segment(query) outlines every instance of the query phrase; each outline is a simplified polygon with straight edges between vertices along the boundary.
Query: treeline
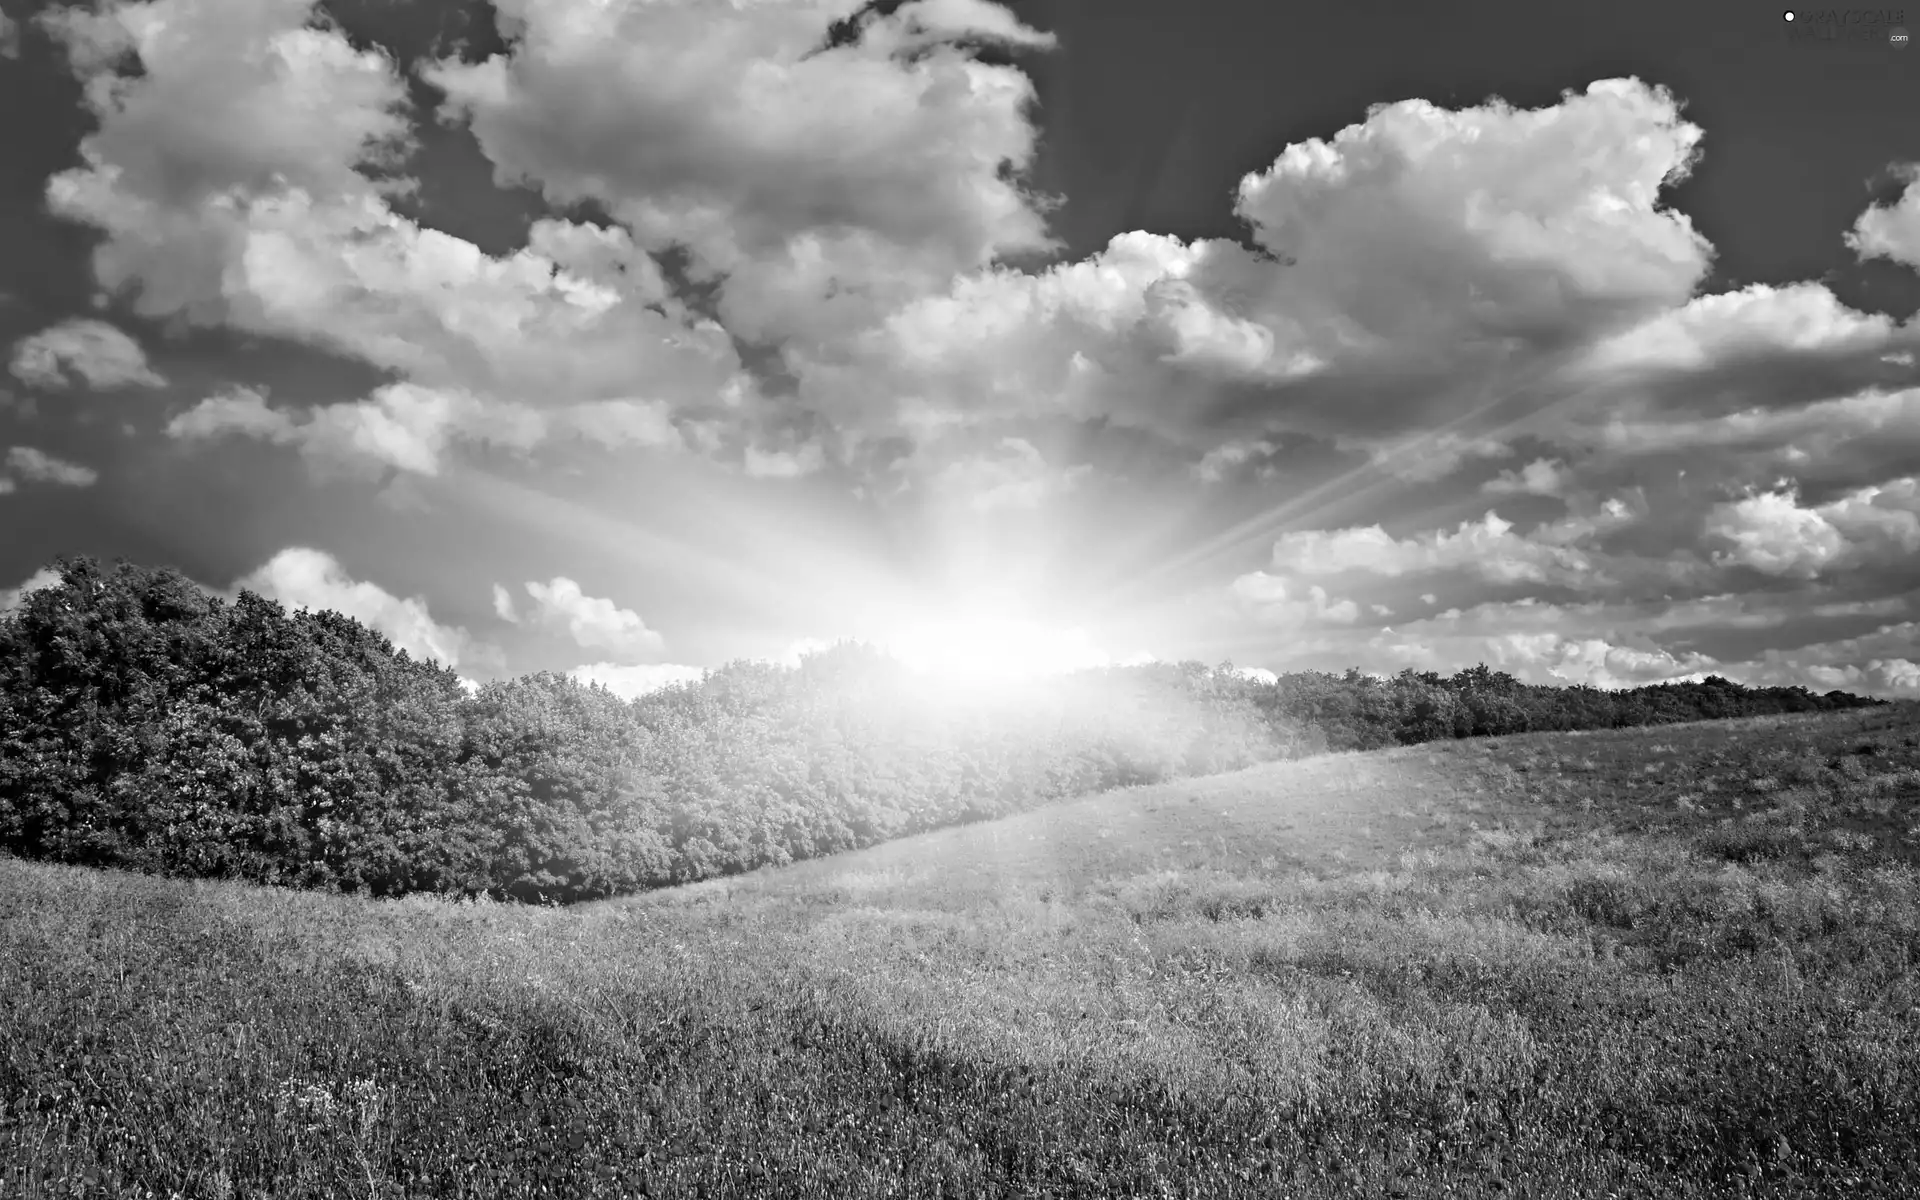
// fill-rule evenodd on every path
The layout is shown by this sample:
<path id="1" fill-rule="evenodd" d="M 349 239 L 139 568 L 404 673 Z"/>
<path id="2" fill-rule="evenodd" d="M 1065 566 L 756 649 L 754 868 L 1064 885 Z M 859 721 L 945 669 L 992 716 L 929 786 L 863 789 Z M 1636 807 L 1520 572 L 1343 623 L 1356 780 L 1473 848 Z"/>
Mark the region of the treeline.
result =
<path id="1" fill-rule="evenodd" d="M 547 672 L 465 690 L 453 670 L 413 659 L 376 632 L 336 612 L 293 612 L 247 591 L 232 603 L 205 594 L 176 571 L 74 559 L 60 562 L 61 583 L 29 593 L 0 622 L 0 849 L 28 858 L 385 895 L 422 891 L 561 902 L 597 898 L 826 854 L 959 822 L 992 818 L 1086 791 L 1213 772 L 1322 751 L 1537 729 L 1583 728 L 1852 706 L 1872 701 L 1794 689 L 1751 690 L 1720 680 L 1617 692 L 1530 687 L 1482 667 L 1450 677 L 1292 674 L 1271 685 L 1191 662 L 1081 673 L 984 703 L 930 691 L 886 656 L 847 644 L 788 668 L 744 661 L 632 702 Z"/>
<path id="2" fill-rule="evenodd" d="M 1836 710 L 1886 703 L 1836 690 L 1818 695 L 1803 687 L 1749 688 L 1716 675 L 1697 681 L 1654 684 L 1626 690 L 1605 690 L 1586 685 L 1532 686 L 1482 664 L 1447 677 L 1408 669 L 1386 681 L 1351 669 L 1343 675 L 1307 671 L 1279 677 L 1262 706 L 1315 729 L 1330 750 L 1363 750 L 1435 740 L 1532 732 L 1621 728 L 1689 721 Z"/>

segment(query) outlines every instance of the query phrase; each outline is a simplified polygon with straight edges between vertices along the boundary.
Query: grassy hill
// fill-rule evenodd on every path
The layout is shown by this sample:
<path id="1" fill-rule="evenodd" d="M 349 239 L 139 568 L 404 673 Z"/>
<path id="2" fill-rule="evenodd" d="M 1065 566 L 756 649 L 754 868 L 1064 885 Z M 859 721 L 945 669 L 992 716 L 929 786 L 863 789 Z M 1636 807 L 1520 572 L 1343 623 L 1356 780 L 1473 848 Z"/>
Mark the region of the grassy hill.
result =
<path id="1" fill-rule="evenodd" d="M 9 1196 L 1206 1196 L 1912 1196 L 1920 1164 L 1920 706 L 1843 713 L 1456 742 L 1324 757 L 1102 795 L 785 867 L 566 910 L 334 896 L 0 860 L 0 1193 Z"/>

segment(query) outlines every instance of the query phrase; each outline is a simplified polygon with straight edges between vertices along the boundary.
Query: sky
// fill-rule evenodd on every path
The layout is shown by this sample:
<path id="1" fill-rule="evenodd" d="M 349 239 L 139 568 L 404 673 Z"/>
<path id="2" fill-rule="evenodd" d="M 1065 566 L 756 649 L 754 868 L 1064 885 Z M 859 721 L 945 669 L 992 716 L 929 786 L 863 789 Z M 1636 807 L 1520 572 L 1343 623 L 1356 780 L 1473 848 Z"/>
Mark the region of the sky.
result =
<path id="1" fill-rule="evenodd" d="M 742 657 L 781 660 L 845 637 L 1001 680 L 1048 668 L 1179 658 L 1277 670 L 1453 671 L 1482 661 L 1531 682 L 1624 686 L 1717 674 L 1747 683 L 1920 696 L 1920 53 L 1894 39 L 1902 9 L 1785 11 L 1777 5 L 1272 4 L 1264 0 L 884 0 L 159 0 L 0 4 L 0 607 L 17 602 L 62 554 L 176 567 L 209 590 L 345 612 L 477 681 L 553 669 L 633 694 Z"/>

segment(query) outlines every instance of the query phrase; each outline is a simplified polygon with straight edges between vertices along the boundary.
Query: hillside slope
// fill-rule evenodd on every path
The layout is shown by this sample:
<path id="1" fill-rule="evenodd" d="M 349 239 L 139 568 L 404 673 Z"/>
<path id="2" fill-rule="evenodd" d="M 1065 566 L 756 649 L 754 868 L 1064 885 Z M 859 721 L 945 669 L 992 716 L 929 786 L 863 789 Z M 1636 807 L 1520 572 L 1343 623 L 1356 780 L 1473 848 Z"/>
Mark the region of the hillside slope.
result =
<path id="1" fill-rule="evenodd" d="M 1843 714 L 1440 744 L 1306 761 L 1115 793 L 821 860 L 566 910 L 333 896 L 0 861 L 0 1191 L 8 1195 L 371 1196 L 1905 1196 L 1920 1173 L 1920 714 L 1912 705 Z"/>

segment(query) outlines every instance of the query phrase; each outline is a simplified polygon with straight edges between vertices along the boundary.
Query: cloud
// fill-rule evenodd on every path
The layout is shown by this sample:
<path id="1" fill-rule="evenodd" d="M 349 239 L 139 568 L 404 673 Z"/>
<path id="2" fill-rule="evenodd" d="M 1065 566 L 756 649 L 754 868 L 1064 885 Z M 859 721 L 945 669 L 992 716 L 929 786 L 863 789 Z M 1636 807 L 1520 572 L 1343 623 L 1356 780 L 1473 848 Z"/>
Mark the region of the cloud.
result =
<path id="1" fill-rule="evenodd" d="M 502 620 L 509 623 L 518 624 L 520 619 L 515 610 L 511 593 L 502 585 L 494 584 L 492 588 L 492 599 L 494 612 Z"/>
<path id="2" fill-rule="evenodd" d="M 32 482 L 42 482 L 71 487 L 89 487 L 98 481 L 98 473 L 87 467 L 65 461 L 28 446 L 12 446 L 8 450 L 0 467 L 0 478 L 11 483 L 14 477 Z"/>
<path id="3" fill-rule="evenodd" d="M 353 580 L 334 557 L 320 550 L 292 546 L 274 555 L 267 563 L 235 582 L 235 590 L 246 589 L 295 609 L 332 610 L 355 619 L 385 635 L 396 648 L 419 660 L 434 660 L 447 667 L 458 666 L 462 659 L 495 658 L 493 650 L 474 641 L 463 628 L 445 626 L 433 620 L 424 597 L 400 599 L 373 583 Z"/>
<path id="4" fill-rule="evenodd" d="M 167 423 L 167 436 L 192 441 L 238 435 L 278 445 L 296 445 L 318 475 L 378 476 L 390 468 L 430 476 L 440 473 L 448 447 L 456 442 L 497 445 L 525 452 L 545 438 L 553 420 L 545 413 L 517 405 L 488 405 L 470 393 L 402 383 L 379 387 L 366 399 L 316 407 L 299 414 L 267 406 L 267 396 L 258 390 L 240 385 L 205 399 Z"/>
<path id="5" fill-rule="evenodd" d="M 1864 211 L 1846 236 L 1846 244 L 1862 259 L 1882 257 L 1920 269 L 1920 162 L 1899 167 L 1899 174 L 1910 182 L 1894 204 L 1873 206 Z"/>
<path id="6" fill-rule="evenodd" d="M 1531 600 L 1483 603 L 1465 611 L 1455 609 L 1380 632 L 1368 640 L 1367 652 L 1353 655 L 1392 670 L 1404 667 L 1450 671 L 1482 660 L 1526 682 L 1559 686 L 1579 684 L 1605 688 L 1635 687 L 1650 683 L 1701 677 L 1722 667 L 1716 659 L 1696 651 L 1672 652 L 1633 627 L 1635 612 L 1596 605 L 1559 606 Z"/>
<path id="7" fill-rule="evenodd" d="M 8 589 L 0 588 L 0 613 L 6 613 L 18 608 L 24 599 L 29 593 L 62 584 L 62 576 L 57 570 L 41 568 L 16 587 Z"/>
<path id="8" fill-rule="evenodd" d="M 1920 387 L 1891 392 L 1873 389 L 1788 408 L 1753 407 L 1705 418 L 1635 419 L 1616 412 L 1562 439 L 1603 452 L 1611 460 L 1660 454 L 1687 454 L 1697 464 L 1703 459 L 1698 450 L 1734 452 L 1746 459 L 1758 454 L 1776 459 L 1796 448 L 1801 461 L 1827 460 L 1848 443 L 1870 442 L 1920 449 Z"/>
<path id="9" fill-rule="evenodd" d="M 0 59 L 18 59 L 20 52 L 20 31 L 17 23 L 3 12 L 0 12 Z"/>
<path id="10" fill-rule="evenodd" d="M 1064 469 L 1050 465 L 1040 450 L 1021 437 L 1002 438 L 995 453 L 954 459 L 932 475 L 930 482 L 934 492 L 981 513 L 1002 509 L 1032 509 L 1074 489 L 1092 469 L 1088 463 Z"/>
<path id="11" fill-rule="evenodd" d="M 1450 112 L 1421 99 L 1374 107 L 1363 124 L 1288 147 L 1269 169 L 1242 179 L 1236 207 L 1262 246 L 1294 265 L 1279 274 L 1296 304 L 1315 296 L 1326 338 L 1372 355 L 1392 343 L 1412 343 L 1429 353 L 1447 340 L 1583 331 L 1684 301 L 1705 273 L 1711 250 L 1684 214 L 1658 207 L 1659 192 L 1689 175 L 1702 130 L 1679 118 L 1679 105 L 1667 91 L 1629 79 L 1602 80 L 1541 110 L 1517 110 L 1498 100 Z"/>
<path id="12" fill-rule="evenodd" d="M 1496 439 L 1443 432 L 1416 435 L 1402 439 L 1379 440 L 1363 438 L 1336 438 L 1341 448 L 1366 450 L 1373 464 L 1399 479 L 1413 483 L 1430 483 L 1451 476 L 1466 460 L 1509 457 L 1514 453 L 1511 447 Z"/>
<path id="13" fill-rule="evenodd" d="M 1754 284 L 1740 290 L 1697 297 L 1596 344 L 1577 368 L 1594 373 L 1699 370 L 1735 359 L 1782 353 L 1849 356 L 1880 349 L 1896 334 L 1896 324 L 1890 317 L 1848 309 L 1825 285 L 1807 282 L 1783 286 Z"/>
<path id="14" fill-rule="evenodd" d="M 66 46 L 100 124 L 80 145 L 83 165 L 54 175 L 46 189 L 54 213 L 102 230 L 93 271 L 105 289 L 130 293 L 138 313 L 301 341 L 395 373 L 411 389 L 312 414 L 313 436 L 380 464 L 418 471 L 445 447 L 474 437 L 528 443 L 568 429 L 613 443 L 670 441 L 660 425 L 661 407 L 713 408 L 748 389 L 727 333 L 668 296 L 657 266 L 626 233 L 549 217 L 533 222 L 525 249 L 499 257 L 398 215 L 388 199 L 410 185 L 393 174 L 412 145 L 404 84 L 384 52 L 356 47 L 304 0 L 159 0 L 59 10 L 46 24 Z M 240 430 L 286 439 L 287 423 L 254 415 Z M 536 407 L 559 415 L 537 424 L 524 414 Z M 408 402 L 408 416 L 393 413 L 395 397 Z"/>
<path id="15" fill-rule="evenodd" d="M 1263 439 L 1232 441 L 1209 450 L 1194 467 L 1196 473 L 1204 483 L 1220 483 L 1234 475 L 1237 468 L 1256 459 L 1274 454 L 1278 448 L 1273 442 Z M 1271 478 L 1276 472 L 1270 463 L 1259 468 L 1260 478 Z"/>
<path id="16" fill-rule="evenodd" d="M 678 448 L 686 444 L 684 436 L 672 420 L 673 405 L 657 400 L 614 399 L 580 403 L 564 413 L 562 425 L 580 437 L 610 448 L 630 446 Z"/>
<path id="17" fill-rule="evenodd" d="M 606 662 L 596 662 L 572 668 L 566 673 L 569 677 L 584 684 L 599 684 L 620 697 L 630 700 L 654 691 L 684 683 L 697 683 L 707 674 L 704 668 L 675 664 L 647 664 L 631 665 Z"/>
<path id="18" fill-rule="evenodd" d="M 1802 507 L 1795 489 L 1789 487 L 1760 493 L 1715 506 L 1707 518 L 1704 533 L 1731 546 L 1716 555 L 1716 561 L 1743 565 L 1769 575 L 1811 579 L 1831 571 L 1920 553 L 1920 477 L 1910 476 L 1855 490 L 1825 505 Z"/>
<path id="19" fill-rule="evenodd" d="M 1557 496 L 1565 485 L 1564 464 L 1555 460 L 1537 459 L 1527 464 L 1520 472 L 1504 471 L 1497 477 L 1482 485 L 1482 493 L 1495 495 L 1522 494 Z"/>
<path id="20" fill-rule="evenodd" d="M 1402 539 L 1389 536 L 1380 525 L 1332 530 L 1293 531 L 1282 535 L 1273 546 L 1273 566 L 1292 575 L 1323 576 L 1357 571 L 1388 577 L 1448 570 L 1470 570 L 1492 582 L 1591 583 L 1597 578 L 1594 561 L 1581 551 L 1514 533 L 1514 525 L 1489 510 L 1479 522 L 1462 521 L 1455 531 L 1437 530 Z"/>
<path id="21" fill-rule="evenodd" d="M 1209 449 L 1289 430 L 1349 440 L 1411 479 L 1440 478 L 1465 456 L 1496 452 L 1488 440 L 1465 430 L 1427 437 L 1436 424 L 1469 416 L 1584 345 L 1683 305 L 1707 270 L 1712 252 L 1684 215 L 1659 207 L 1660 190 L 1687 177 L 1701 130 L 1682 120 L 1672 95 L 1634 80 L 1606 80 L 1539 110 L 1517 110 L 1497 100 L 1452 112 L 1418 100 L 1380 107 L 1330 139 L 1299 142 L 1241 182 L 1234 213 L 1252 226 L 1254 245 L 1123 232 L 1091 258 L 1030 273 L 1000 267 L 959 276 L 941 293 L 914 300 L 837 346 L 787 353 L 805 400 L 842 423 L 912 433 L 918 424 L 985 423 L 1016 413 L 1107 419 Z M 1416 430 L 1418 453 L 1392 454 Z"/>
<path id="22" fill-rule="evenodd" d="M 9 369 L 22 382 L 50 390 L 63 390 L 70 386 L 70 376 L 77 376 L 91 388 L 104 389 L 134 386 L 163 387 L 167 380 L 151 370 L 139 343 L 113 325 L 89 318 L 72 318 L 19 340 L 15 345 Z"/>
<path id="23" fill-rule="evenodd" d="M 542 621 L 565 624 L 576 643 L 587 648 L 601 648 L 634 655 L 658 651 L 665 644 L 662 635 L 648 628 L 638 613 L 618 607 L 612 600 L 586 596 L 576 582 L 566 577 L 556 577 L 548 583 L 526 582 L 525 589 L 535 602 L 535 616 Z"/>
<path id="24" fill-rule="evenodd" d="M 1726 675 L 1756 686 L 1808 686 L 1818 690 L 1840 689 L 1883 696 L 1911 698 L 1920 693 L 1920 681 L 1910 656 L 1920 640 L 1920 622 L 1883 625 L 1872 632 L 1851 638 L 1792 647 L 1766 649 L 1757 659 L 1735 665 Z"/>
<path id="25" fill-rule="evenodd" d="M 1358 619 L 1360 609 L 1350 598 L 1330 603 L 1325 588 L 1312 585 L 1301 598 L 1294 598 L 1283 578 L 1257 571 L 1239 577 L 1231 584 L 1231 594 L 1262 624 L 1278 626 L 1294 626 L 1317 623 L 1350 625 Z"/>
<path id="26" fill-rule="evenodd" d="M 967 47 L 984 43 L 1039 50 L 1054 40 L 1023 25 L 1003 7 L 978 0 L 927 0 L 857 22 L 859 37 L 824 47 L 828 26 L 849 4 L 780 0 L 734 9 L 679 0 L 643 5 L 606 5 L 593 0 L 502 0 L 496 7 L 508 51 L 476 64 L 449 59 L 423 67 L 423 78 L 446 92 L 441 117 L 466 120 L 500 179 L 532 182 L 556 205 L 598 200 L 648 247 L 685 246 L 699 275 L 720 281 L 721 312 L 730 329 L 753 340 L 825 334 L 1004 254 L 1048 247 L 1041 215 L 1017 181 L 1034 154 L 1036 132 L 1027 115 L 1033 84 L 1016 68 L 979 63 Z"/>

